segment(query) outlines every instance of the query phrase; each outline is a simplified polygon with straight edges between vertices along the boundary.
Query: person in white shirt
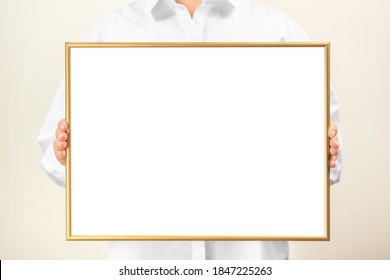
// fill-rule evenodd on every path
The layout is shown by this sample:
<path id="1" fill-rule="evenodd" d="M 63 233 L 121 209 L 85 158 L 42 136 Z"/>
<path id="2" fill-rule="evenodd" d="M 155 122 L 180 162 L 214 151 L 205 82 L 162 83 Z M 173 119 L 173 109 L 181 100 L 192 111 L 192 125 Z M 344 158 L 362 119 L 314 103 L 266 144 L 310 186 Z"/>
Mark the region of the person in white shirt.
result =
<path id="1" fill-rule="evenodd" d="M 299 25 L 289 17 L 269 7 L 263 5 L 254 0 L 136 0 L 117 11 L 106 16 L 84 37 L 84 41 L 99 42 L 229 42 L 258 42 L 309 41 L 308 37 Z M 289 251 L 288 242 L 284 241 L 110 241 L 108 259 L 263 259 L 288 259 Z M 65 187 L 65 170 L 68 124 L 64 121 L 65 111 L 65 88 L 63 80 L 53 100 L 52 104 L 41 130 L 38 139 L 43 152 L 42 167 L 54 182 Z M 341 172 L 341 151 L 339 127 L 339 103 L 333 89 L 331 89 L 330 119 L 332 124 L 329 128 L 330 147 L 329 152 L 330 177 L 331 185 L 339 181 Z M 100 131 L 96 133 L 94 141 L 98 140 Z M 172 72 L 172 80 L 176 76 Z"/>

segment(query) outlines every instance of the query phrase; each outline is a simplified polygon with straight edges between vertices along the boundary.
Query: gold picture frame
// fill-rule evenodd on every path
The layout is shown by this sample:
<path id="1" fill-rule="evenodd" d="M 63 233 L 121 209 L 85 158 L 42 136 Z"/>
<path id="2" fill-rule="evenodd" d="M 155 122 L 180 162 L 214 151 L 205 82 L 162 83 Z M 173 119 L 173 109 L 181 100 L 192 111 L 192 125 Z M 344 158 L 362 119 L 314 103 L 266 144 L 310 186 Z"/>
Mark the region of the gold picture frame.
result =
<path id="1" fill-rule="evenodd" d="M 330 199 L 328 153 L 328 141 L 327 130 L 329 125 L 330 89 L 330 42 L 295 42 L 291 43 L 281 42 L 274 43 L 254 42 L 161 42 L 155 43 L 145 42 L 111 43 L 94 42 L 96 43 L 66 43 L 66 120 L 69 125 L 69 144 L 67 150 L 66 175 L 66 240 L 73 240 L 285 240 L 308 241 L 330 241 Z M 75 70 L 81 64 L 77 59 L 85 58 L 85 53 L 77 54 L 77 50 L 105 50 L 109 49 L 116 50 L 154 49 L 169 49 L 176 50 L 189 48 L 194 50 L 203 49 L 224 49 L 228 50 L 271 49 L 275 51 L 286 49 L 301 49 L 303 57 L 306 50 L 319 50 L 315 56 L 323 61 L 315 68 L 324 67 L 317 72 L 322 73 L 323 77 L 316 76 L 323 86 L 321 99 L 322 105 L 322 115 L 316 118 L 322 118 L 323 127 L 321 131 L 322 135 L 321 142 L 324 146 L 321 151 L 323 167 L 321 185 L 317 191 L 317 198 L 320 191 L 322 196 L 321 207 L 317 212 L 322 214 L 322 226 L 317 226 L 319 234 L 251 234 L 247 235 L 233 234 L 183 234 L 146 234 L 135 234 L 127 233 L 123 234 L 123 230 L 118 230 L 119 234 L 108 234 L 106 230 L 102 233 L 92 232 L 88 233 L 83 230 L 74 230 L 76 219 L 78 225 L 83 225 L 88 219 L 78 221 L 75 217 L 83 207 L 83 200 L 79 197 L 75 199 L 75 194 L 79 194 L 80 190 L 75 191 L 72 174 L 76 173 L 79 179 L 76 183 L 83 182 L 83 175 L 71 169 L 73 165 L 72 152 L 74 143 L 72 142 L 73 134 L 72 128 L 77 125 L 72 123 L 73 109 L 78 107 L 79 112 L 77 122 L 83 117 L 82 106 L 73 104 L 73 90 L 78 93 L 83 86 L 78 86 L 83 80 L 82 74 L 87 72 L 88 68 L 83 68 L 82 71 Z M 82 143 L 81 136 L 76 140 L 79 154 L 87 144 Z M 87 164 L 79 164 L 83 160 L 97 161 L 96 160 L 79 157 L 77 161 L 78 167 L 87 167 Z M 102 170 L 98 170 L 94 169 L 87 172 L 95 172 L 96 176 L 102 175 Z M 105 215 L 99 214 L 101 216 L 90 218 L 97 221 Z M 89 61 L 93 61 L 93 55 L 89 60 L 82 65 L 89 65 Z M 84 129 L 80 126 L 77 130 L 78 134 Z M 76 72 L 81 73 L 77 78 L 73 76 Z M 74 80 L 78 89 L 72 88 Z M 111 164 L 107 162 L 104 168 L 108 168 Z M 91 211 L 84 216 L 91 217 Z M 142 55 L 146 56 L 149 52 L 145 51 Z M 101 64 L 102 69 L 106 68 L 105 64 Z M 161 54 L 153 57 L 165 57 Z M 237 75 L 244 70 L 237 70 Z M 240 224 L 237 220 L 231 223 Z M 108 126 L 102 128 L 103 133 Z M 307 232 L 315 231 L 309 228 Z M 110 71 L 114 71 L 111 64 Z M 288 209 L 281 209 L 281 211 L 288 211 Z M 141 65 L 134 64 L 135 68 Z M 116 59 L 119 64 L 121 59 Z M 100 83 L 98 78 L 95 83 Z M 99 205 L 95 201 L 93 205 Z M 102 114 L 106 111 L 101 109 Z M 218 81 L 224 80 L 220 77 Z M 172 64 L 176 60 L 172 59 Z M 83 139 L 89 134 L 85 134 Z M 248 229 L 252 227 L 248 224 Z M 154 60 L 157 65 L 159 62 Z M 96 69 L 96 65 L 92 66 Z M 111 145 L 115 145 L 114 141 Z"/>

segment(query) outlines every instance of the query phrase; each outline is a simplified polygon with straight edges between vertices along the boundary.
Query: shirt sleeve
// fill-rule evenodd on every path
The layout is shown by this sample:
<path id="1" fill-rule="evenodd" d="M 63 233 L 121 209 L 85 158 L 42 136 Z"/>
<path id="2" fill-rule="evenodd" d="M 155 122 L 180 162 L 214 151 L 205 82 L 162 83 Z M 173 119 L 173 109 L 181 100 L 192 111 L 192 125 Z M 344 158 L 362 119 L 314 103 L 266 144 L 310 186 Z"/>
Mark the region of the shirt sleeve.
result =
<path id="1" fill-rule="evenodd" d="M 330 95 L 330 122 L 336 125 L 338 129 L 339 149 L 339 153 L 335 168 L 330 168 L 330 184 L 334 184 L 340 181 L 342 166 L 342 150 L 343 146 L 340 126 L 340 118 L 339 114 L 340 104 L 339 100 L 334 89 L 331 84 Z M 285 34 L 282 38 L 282 41 L 289 41 L 304 42 L 311 41 L 309 37 L 305 32 L 294 20 L 287 16 L 286 17 L 286 21 Z"/>
<path id="2" fill-rule="evenodd" d="M 58 185 L 64 187 L 66 186 L 66 177 L 65 166 L 59 163 L 55 156 L 54 152 L 53 143 L 55 139 L 55 131 L 60 120 L 65 118 L 65 77 L 63 77 L 54 96 L 50 107 L 43 124 L 39 133 L 38 139 L 43 155 L 41 162 L 41 166 L 50 178 Z M 81 41 L 86 42 L 101 41 L 100 23 L 98 23 L 84 35 Z"/>
<path id="3" fill-rule="evenodd" d="M 65 166 L 59 163 L 55 156 L 54 152 L 53 143 L 55 139 L 55 132 L 57 125 L 60 120 L 65 118 L 65 79 L 63 78 L 52 101 L 50 108 L 47 114 L 38 136 L 38 141 L 40 145 L 43 155 L 41 162 L 41 166 L 51 179 L 58 185 L 64 187 L 66 182 L 65 177 Z"/>

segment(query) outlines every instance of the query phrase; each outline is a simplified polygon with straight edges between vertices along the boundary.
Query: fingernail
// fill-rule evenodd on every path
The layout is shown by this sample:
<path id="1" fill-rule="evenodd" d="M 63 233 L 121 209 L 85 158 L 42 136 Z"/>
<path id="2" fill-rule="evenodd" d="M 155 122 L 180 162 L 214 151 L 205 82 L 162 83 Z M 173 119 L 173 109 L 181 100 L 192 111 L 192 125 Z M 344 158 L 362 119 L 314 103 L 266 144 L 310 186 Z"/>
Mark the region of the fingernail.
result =
<path id="1" fill-rule="evenodd" d="M 64 129 L 64 125 L 62 123 L 60 126 L 61 131 L 62 130 Z"/>
<path id="2" fill-rule="evenodd" d="M 61 140 L 63 136 L 63 134 L 61 132 L 58 136 L 59 139 Z"/>

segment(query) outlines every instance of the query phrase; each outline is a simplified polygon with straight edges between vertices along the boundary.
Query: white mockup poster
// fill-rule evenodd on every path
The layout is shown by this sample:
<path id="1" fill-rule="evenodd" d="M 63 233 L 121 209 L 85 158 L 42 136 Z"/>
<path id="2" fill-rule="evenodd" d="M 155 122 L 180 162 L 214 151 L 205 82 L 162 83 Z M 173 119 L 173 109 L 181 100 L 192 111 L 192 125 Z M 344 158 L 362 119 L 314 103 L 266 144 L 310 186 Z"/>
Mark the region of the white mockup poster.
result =
<path id="1" fill-rule="evenodd" d="M 327 165 L 327 130 L 329 114 L 329 43 L 67 43 L 67 116 L 70 139 L 67 167 L 67 236 L 68 240 L 265 240 L 329 240 L 329 173 Z"/>

